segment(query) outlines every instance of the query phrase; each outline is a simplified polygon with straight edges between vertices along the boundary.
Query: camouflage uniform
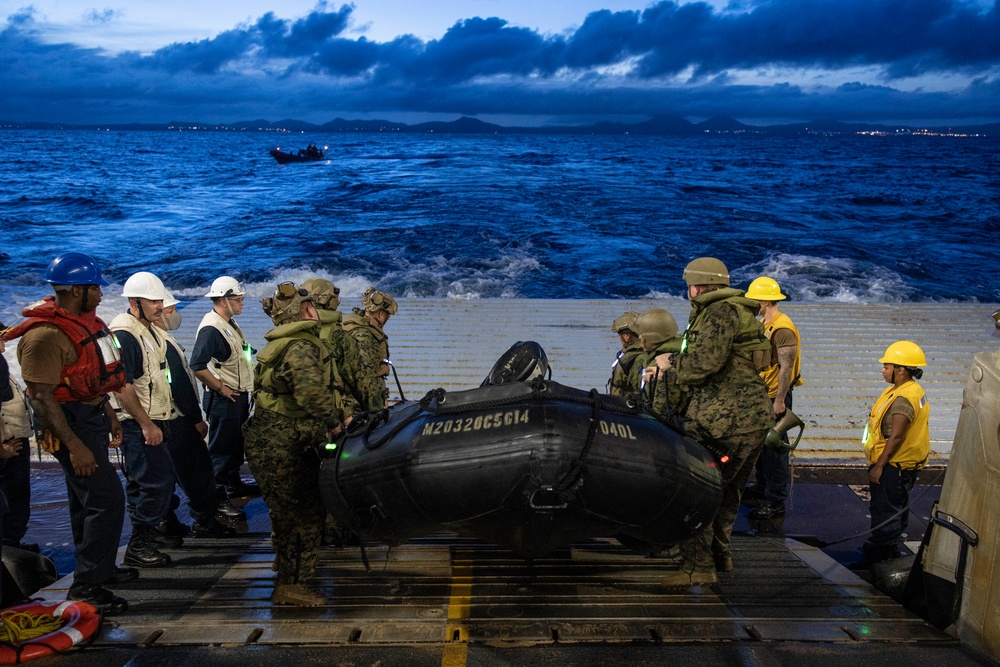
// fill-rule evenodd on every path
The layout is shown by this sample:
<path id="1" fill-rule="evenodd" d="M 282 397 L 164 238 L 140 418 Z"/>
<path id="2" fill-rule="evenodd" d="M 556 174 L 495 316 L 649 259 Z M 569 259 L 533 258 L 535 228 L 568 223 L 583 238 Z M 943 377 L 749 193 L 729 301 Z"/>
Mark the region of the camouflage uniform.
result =
<path id="1" fill-rule="evenodd" d="M 342 327 L 342 314 L 334 310 L 318 309 L 321 326 L 320 337 L 334 358 L 338 375 L 336 383 L 338 393 L 342 396 L 344 417 L 349 417 L 363 411 L 379 411 L 386 406 L 388 398 L 388 390 L 385 383 L 378 378 L 365 363 L 356 340 Z"/>
<path id="2" fill-rule="evenodd" d="M 355 307 L 350 314 L 343 318 L 343 328 L 355 339 L 362 362 L 363 368 L 376 378 L 381 378 L 384 384 L 389 374 L 389 366 L 383 361 L 389 358 L 388 338 L 381 326 L 371 320 L 362 309 Z M 384 395 L 389 396 L 387 387 Z"/>
<path id="3" fill-rule="evenodd" d="M 619 351 L 616 361 L 612 369 L 612 375 L 608 383 L 609 395 L 622 396 L 628 394 L 630 389 L 630 376 L 632 371 L 637 365 L 637 360 L 642 354 L 641 343 L 637 339 Z"/>
<path id="4" fill-rule="evenodd" d="M 628 388 L 626 393 L 642 396 L 650 412 L 660 420 L 673 424 L 685 412 L 686 396 L 682 388 L 677 382 L 677 375 L 675 369 L 670 369 L 665 373 L 661 373 L 658 379 L 648 382 L 643 387 L 642 378 L 645 368 L 655 365 L 655 357 L 662 354 L 671 353 L 678 354 L 683 340 L 679 336 L 674 339 L 665 341 L 651 350 L 642 352 L 638 355 L 630 370 L 627 384 Z"/>
<path id="5" fill-rule="evenodd" d="M 255 369 L 255 411 L 244 427 L 247 458 L 270 512 L 278 584 L 292 584 L 306 581 L 314 574 L 326 511 L 319 498 L 317 448 L 327 441 L 327 434 L 342 419 L 331 384 L 332 370 L 322 342 L 318 338 L 319 322 L 302 321 L 280 325 L 265 335 L 269 343 L 258 355 L 258 363 Z"/>
<path id="6" fill-rule="evenodd" d="M 729 558 L 730 536 L 737 512 L 741 493 L 753 469 L 766 435 L 774 422 L 771 402 L 759 372 L 769 361 L 769 344 L 756 317 L 760 304 L 743 297 L 743 292 L 728 287 L 701 294 L 693 299 L 684 351 L 673 359 L 677 380 L 690 395 L 684 417 L 685 430 L 714 453 L 729 456 L 729 461 L 721 466 L 723 499 L 713 524 L 699 536 L 702 547 L 710 546 L 716 563 Z M 696 567 L 703 569 L 707 556 L 703 547 L 698 553 Z"/>

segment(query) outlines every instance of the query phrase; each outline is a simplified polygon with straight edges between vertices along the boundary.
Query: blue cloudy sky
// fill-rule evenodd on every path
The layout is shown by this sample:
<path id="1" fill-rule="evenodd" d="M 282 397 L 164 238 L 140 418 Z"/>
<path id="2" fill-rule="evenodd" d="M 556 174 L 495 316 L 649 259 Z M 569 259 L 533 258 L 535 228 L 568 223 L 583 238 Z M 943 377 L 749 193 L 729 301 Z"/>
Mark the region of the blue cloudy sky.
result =
<path id="1" fill-rule="evenodd" d="M 381 118 L 405 122 L 473 116 L 506 125 L 640 120 L 663 113 L 697 120 L 725 114 L 753 124 L 822 120 L 957 125 L 1000 121 L 1000 11 L 995 0 L 714 0 L 710 2 L 601 0 L 356 0 L 351 4 L 293 0 L 117 0 L 0 1 L 0 120 L 93 123 L 196 121 L 217 123 L 241 120 L 294 118 L 319 123 L 336 118 Z"/>

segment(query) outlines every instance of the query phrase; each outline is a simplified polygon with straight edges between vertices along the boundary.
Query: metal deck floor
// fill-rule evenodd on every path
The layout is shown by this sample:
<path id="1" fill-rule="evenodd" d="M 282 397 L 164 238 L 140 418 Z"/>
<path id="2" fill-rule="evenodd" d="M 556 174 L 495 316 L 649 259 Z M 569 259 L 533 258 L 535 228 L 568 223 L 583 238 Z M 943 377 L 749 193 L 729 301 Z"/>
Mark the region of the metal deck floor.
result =
<path id="1" fill-rule="evenodd" d="M 332 597 L 329 606 L 307 609 L 270 604 L 274 576 L 268 534 L 253 533 L 229 540 L 189 540 L 184 547 L 170 551 L 178 566 L 160 570 L 143 570 L 141 578 L 115 590 L 130 601 L 130 613 L 106 620 L 101 636 L 86 650 L 44 659 L 47 664 L 129 665 L 150 664 L 439 664 L 535 664 L 548 654 L 556 664 L 574 664 L 577 651 L 582 665 L 624 660 L 646 664 L 801 664 L 774 657 L 764 662 L 740 658 L 740 651 L 779 653 L 798 646 L 789 656 L 817 655 L 833 661 L 815 664 L 849 664 L 864 655 L 908 656 L 907 664 L 994 664 L 972 655 L 954 640 L 910 613 L 817 549 L 781 537 L 733 536 L 736 571 L 703 588 L 666 585 L 679 575 L 672 561 L 644 557 L 625 550 L 613 540 L 595 540 L 531 563 L 481 542 L 446 536 L 418 540 L 391 549 L 381 546 L 366 549 L 372 570 L 366 572 L 358 547 L 323 549 L 317 586 Z M 64 598 L 70 576 L 42 592 L 46 598 Z M 688 659 L 703 653 L 705 662 L 679 662 L 673 649 L 683 648 Z M 648 654 L 651 647 L 672 650 Z"/>

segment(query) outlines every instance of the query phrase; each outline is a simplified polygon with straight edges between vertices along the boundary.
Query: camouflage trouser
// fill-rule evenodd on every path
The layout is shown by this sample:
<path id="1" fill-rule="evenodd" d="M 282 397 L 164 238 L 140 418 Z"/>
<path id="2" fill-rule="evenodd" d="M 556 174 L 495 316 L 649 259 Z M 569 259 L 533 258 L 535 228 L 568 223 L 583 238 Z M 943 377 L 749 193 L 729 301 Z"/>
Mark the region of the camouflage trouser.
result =
<path id="1" fill-rule="evenodd" d="M 326 512 L 319 497 L 318 474 L 319 460 L 314 451 L 310 451 L 309 443 L 316 438 L 314 421 L 308 419 L 308 425 L 263 409 L 258 409 L 244 427 L 246 458 L 270 512 L 277 584 L 305 583 L 315 572 Z"/>
<path id="2" fill-rule="evenodd" d="M 686 561 L 697 570 L 702 571 L 715 568 L 712 556 L 728 556 L 730 552 L 730 542 L 732 530 L 737 515 L 742 492 L 755 467 L 756 462 L 769 429 L 764 429 L 728 438 L 713 440 L 707 443 L 712 451 L 727 453 L 730 458 L 728 462 L 721 466 L 722 498 L 719 509 L 712 523 L 708 525 L 697 535 L 682 546 Z"/>

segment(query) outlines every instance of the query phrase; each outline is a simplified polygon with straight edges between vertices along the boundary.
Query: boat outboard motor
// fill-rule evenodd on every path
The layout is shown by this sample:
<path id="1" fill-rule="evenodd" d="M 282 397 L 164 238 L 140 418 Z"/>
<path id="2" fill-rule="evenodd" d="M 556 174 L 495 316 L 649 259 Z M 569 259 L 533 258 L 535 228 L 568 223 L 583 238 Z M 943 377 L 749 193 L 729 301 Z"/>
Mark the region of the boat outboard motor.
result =
<path id="1" fill-rule="evenodd" d="M 511 346 L 496 362 L 481 386 L 501 385 L 516 382 L 529 382 L 534 379 L 540 377 L 551 379 L 551 371 L 545 351 L 538 343 L 531 341 L 518 341 Z"/>

